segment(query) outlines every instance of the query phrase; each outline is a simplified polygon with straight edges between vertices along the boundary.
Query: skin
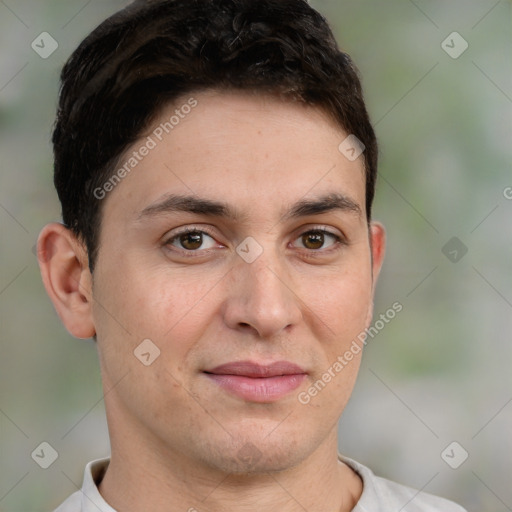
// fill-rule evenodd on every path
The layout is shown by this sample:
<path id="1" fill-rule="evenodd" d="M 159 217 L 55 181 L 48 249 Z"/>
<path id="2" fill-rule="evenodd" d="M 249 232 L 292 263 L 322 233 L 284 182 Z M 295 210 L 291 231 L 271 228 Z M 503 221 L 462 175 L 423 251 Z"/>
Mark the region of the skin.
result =
<path id="1" fill-rule="evenodd" d="M 246 93 L 206 91 L 193 95 L 199 104 L 104 198 L 99 253 L 93 276 L 89 272 L 86 250 L 64 226 L 53 223 L 44 228 L 39 238 L 38 251 L 44 284 L 64 325 L 73 336 L 84 339 L 96 334 L 112 449 L 111 462 L 99 491 L 118 512 L 179 510 L 224 511 L 350 511 L 362 493 L 362 480 L 337 458 L 337 423 L 351 394 L 359 368 L 361 352 L 307 404 L 299 403 L 298 394 L 308 389 L 350 346 L 355 337 L 371 323 L 375 285 L 384 256 L 384 228 L 376 221 L 367 226 L 363 160 L 348 161 L 337 148 L 347 135 L 319 109 L 273 97 Z M 283 359 L 300 365 L 308 374 L 298 388 L 279 400 L 259 403 L 230 395 L 205 375 L 204 370 L 235 360 L 250 360 L 264 364 Z M 240 214 L 237 220 L 185 212 L 166 212 L 141 216 L 142 210 L 172 194 L 193 195 L 227 203 Z M 342 194 L 358 205 L 359 211 L 339 209 L 292 219 L 283 216 L 294 202 L 335 192 Z M 188 238 L 170 240 L 182 226 L 209 231 L 191 257 L 185 257 Z M 148 337 L 160 349 L 160 356 L 148 367 L 133 355 L 138 345 Z M 264 251 L 252 264 L 242 260 L 235 248 L 250 235 Z M 320 242 L 301 236 L 314 228 L 323 228 L 345 238 L 343 245 L 327 234 Z M 179 102 L 166 108 L 155 122 L 155 127 L 172 115 Z M 242 458 L 239 451 L 244 447 L 252 457 Z M 137 149 L 151 130 L 130 150 Z"/>

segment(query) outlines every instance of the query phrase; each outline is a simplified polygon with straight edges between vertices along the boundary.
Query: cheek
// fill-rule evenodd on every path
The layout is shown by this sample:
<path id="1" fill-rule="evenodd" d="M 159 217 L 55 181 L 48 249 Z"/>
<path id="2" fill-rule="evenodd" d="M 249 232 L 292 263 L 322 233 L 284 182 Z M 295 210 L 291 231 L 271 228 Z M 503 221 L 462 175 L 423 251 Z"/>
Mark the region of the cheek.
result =
<path id="1" fill-rule="evenodd" d="M 105 273 L 98 280 L 95 296 L 94 314 L 98 337 L 98 347 L 103 369 L 110 383 L 114 385 L 122 380 L 123 386 L 118 389 L 126 402 L 131 402 L 134 409 L 147 407 L 147 396 L 152 396 L 151 403 L 156 417 L 160 414 L 159 407 L 166 408 L 171 400 L 186 401 L 186 395 L 180 385 L 186 373 L 187 354 L 202 336 L 209 323 L 212 301 L 201 300 L 204 296 L 211 297 L 210 288 L 204 278 L 201 283 L 191 278 L 170 276 L 163 272 L 129 272 L 125 269 L 117 268 L 115 272 Z M 158 355 L 148 367 L 137 358 L 137 354 L 150 352 L 150 357 L 157 353 L 152 345 L 141 345 L 149 338 L 159 351 Z"/>
<path id="2" fill-rule="evenodd" d="M 95 298 L 97 302 L 95 309 L 95 319 L 98 335 L 107 335 L 119 349 L 125 350 L 121 345 L 126 345 L 126 338 L 131 339 L 128 344 L 131 351 L 144 339 L 150 339 L 163 351 L 162 355 L 168 354 L 177 364 L 206 329 L 212 316 L 217 291 L 212 284 L 212 280 L 186 271 L 170 271 L 165 268 L 143 270 L 132 265 L 108 273 L 104 272 L 95 291 Z"/>
<path id="3" fill-rule="evenodd" d="M 358 273 L 347 273 L 345 275 L 337 276 L 325 280 L 324 284 L 316 287 L 310 295 L 311 310 L 321 319 L 328 328 L 330 344 L 339 349 L 341 345 L 348 343 L 361 332 L 365 329 L 368 312 L 372 305 L 371 282 L 370 276 L 362 272 Z"/>
<path id="4" fill-rule="evenodd" d="M 368 311 L 371 306 L 371 278 L 363 272 L 334 277 L 326 281 L 324 286 L 315 289 L 314 295 L 310 295 L 311 304 L 314 304 L 315 312 L 320 321 L 315 322 L 319 330 L 315 333 L 318 341 L 318 347 L 322 353 L 320 362 L 311 378 L 309 385 L 299 399 L 308 402 L 308 406 L 326 421 L 325 411 L 329 411 L 330 422 L 336 421 L 348 402 L 357 377 L 363 351 L 358 336 L 365 330 Z"/>

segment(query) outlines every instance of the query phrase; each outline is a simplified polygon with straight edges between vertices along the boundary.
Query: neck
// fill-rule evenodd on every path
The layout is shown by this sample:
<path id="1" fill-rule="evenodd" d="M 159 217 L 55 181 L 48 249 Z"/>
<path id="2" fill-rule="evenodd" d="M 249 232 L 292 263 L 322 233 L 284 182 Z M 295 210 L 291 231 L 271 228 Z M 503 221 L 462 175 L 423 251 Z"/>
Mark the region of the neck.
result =
<path id="1" fill-rule="evenodd" d="M 147 445 L 142 449 L 140 436 L 134 443 L 120 443 L 116 435 L 112 436 L 112 455 L 110 464 L 100 487 L 100 492 L 106 501 L 119 512 L 133 512 L 143 510 L 162 512 L 171 510 L 195 512 L 252 512 L 256 509 L 262 512 L 278 511 L 287 512 L 327 512 L 343 512 L 352 510 L 362 493 L 362 481 L 352 470 L 338 459 L 336 429 L 332 430 L 328 438 L 306 459 L 296 466 L 279 472 L 236 475 L 223 472 L 189 459 L 177 451 L 157 449 Z"/>

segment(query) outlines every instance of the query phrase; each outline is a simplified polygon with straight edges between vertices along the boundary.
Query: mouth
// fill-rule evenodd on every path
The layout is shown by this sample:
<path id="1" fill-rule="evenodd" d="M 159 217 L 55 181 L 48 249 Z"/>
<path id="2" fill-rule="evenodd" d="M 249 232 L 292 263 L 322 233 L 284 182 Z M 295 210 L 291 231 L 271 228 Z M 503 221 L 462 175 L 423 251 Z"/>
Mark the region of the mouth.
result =
<path id="1" fill-rule="evenodd" d="M 307 376 L 307 372 L 296 364 L 286 361 L 279 361 L 268 364 L 261 364 L 250 361 L 237 361 L 224 364 L 208 370 L 204 371 L 205 375 L 225 391 L 246 401 L 264 403 L 273 402 L 285 397 L 299 386 Z"/>

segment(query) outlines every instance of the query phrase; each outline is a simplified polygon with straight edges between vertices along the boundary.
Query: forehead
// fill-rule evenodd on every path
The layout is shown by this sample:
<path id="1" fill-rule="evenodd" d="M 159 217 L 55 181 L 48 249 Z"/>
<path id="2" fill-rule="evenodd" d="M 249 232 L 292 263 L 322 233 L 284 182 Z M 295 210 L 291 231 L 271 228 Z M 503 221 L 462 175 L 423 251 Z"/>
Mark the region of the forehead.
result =
<path id="1" fill-rule="evenodd" d="M 335 192 L 343 194 L 359 204 L 364 215 L 364 165 L 362 157 L 350 162 L 339 150 L 339 145 L 348 135 L 321 110 L 298 102 L 284 101 L 276 97 L 238 92 L 207 91 L 183 97 L 163 109 L 148 130 L 121 158 L 118 168 L 125 167 L 129 172 L 110 194 L 104 211 L 120 208 L 131 216 L 137 215 L 151 203 L 168 194 L 196 195 L 230 203 L 236 203 L 238 208 L 258 210 L 273 205 L 274 209 L 304 197 Z"/>

